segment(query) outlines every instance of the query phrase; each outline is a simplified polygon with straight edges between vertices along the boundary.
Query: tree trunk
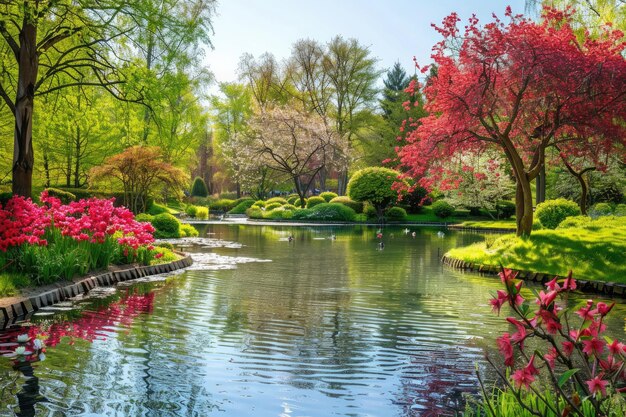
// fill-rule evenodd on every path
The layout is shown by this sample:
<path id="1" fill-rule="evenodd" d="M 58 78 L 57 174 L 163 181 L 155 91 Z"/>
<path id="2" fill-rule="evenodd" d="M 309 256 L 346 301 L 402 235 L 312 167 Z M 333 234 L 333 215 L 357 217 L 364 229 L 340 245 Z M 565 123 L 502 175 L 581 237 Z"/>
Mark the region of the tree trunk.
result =
<path id="1" fill-rule="evenodd" d="M 34 155 L 32 145 L 32 129 L 35 87 L 38 73 L 37 36 L 36 26 L 25 19 L 22 30 L 19 35 L 20 43 L 19 57 L 18 82 L 15 107 L 14 153 L 12 170 L 13 174 L 12 190 L 13 194 L 31 198 L 32 188 L 32 177 L 34 162 Z"/>
<path id="2" fill-rule="evenodd" d="M 581 195 L 579 205 L 581 210 L 581 214 L 583 215 L 587 215 L 587 210 L 588 190 L 588 186 L 583 175 L 583 174 L 576 176 L 580 184 L 581 188 Z"/>
<path id="3" fill-rule="evenodd" d="M 347 186 L 348 180 L 348 169 L 349 168 L 345 167 L 340 170 L 340 171 L 338 175 L 338 189 L 337 194 L 341 196 L 346 195 Z"/>
<path id="4" fill-rule="evenodd" d="M 74 176 L 74 187 L 79 188 L 80 186 L 80 169 L 81 147 L 81 131 L 80 126 L 77 126 L 76 138 L 75 145 L 75 152 L 74 159 L 75 157 Z"/>
<path id="5" fill-rule="evenodd" d="M 539 204 L 545 201 L 546 182 L 546 178 L 545 165 L 543 165 L 539 173 L 539 174 L 535 180 L 536 190 L 536 204 Z"/>
<path id="6" fill-rule="evenodd" d="M 517 225 L 516 236 L 528 236 L 532 233 L 533 217 L 533 207 L 531 187 L 530 182 L 524 172 L 517 178 L 516 195 L 516 223 Z"/>
<path id="7" fill-rule="evenodd" d="M 50 187 L 50 175 L 49 160 L 48 155 L 45 151 L 43 155 L 44 170 L 45 178 L 46 178 L 45 187 L 48 188 Z"/>

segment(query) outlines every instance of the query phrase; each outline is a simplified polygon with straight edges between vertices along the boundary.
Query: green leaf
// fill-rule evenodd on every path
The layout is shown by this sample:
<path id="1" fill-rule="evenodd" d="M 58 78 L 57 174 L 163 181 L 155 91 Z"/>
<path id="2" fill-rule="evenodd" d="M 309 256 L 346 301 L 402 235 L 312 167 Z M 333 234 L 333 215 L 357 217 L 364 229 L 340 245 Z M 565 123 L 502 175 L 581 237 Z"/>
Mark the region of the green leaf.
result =
<path id="1" fill-rule="evenodd" d="M 558 383 L 559 388 L 562 388 L 565 383 L 577 372 L 580 370 L 577 368 L 573 368 L 575 369 L 570 369 L 563 373 L 563 375 L 559 378 Z"/>

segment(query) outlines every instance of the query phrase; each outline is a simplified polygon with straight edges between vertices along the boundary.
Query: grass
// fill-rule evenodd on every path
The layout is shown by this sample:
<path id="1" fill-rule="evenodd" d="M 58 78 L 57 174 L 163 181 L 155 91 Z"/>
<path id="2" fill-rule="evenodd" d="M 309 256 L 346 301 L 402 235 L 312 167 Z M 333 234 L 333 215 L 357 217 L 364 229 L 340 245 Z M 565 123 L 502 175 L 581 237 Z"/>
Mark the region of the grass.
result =
<path id="1" fill-rule="evenodd" d="M 622 217 L 600 218 L 579 227 L 552 230 L 546 229 L 535 231 L 527 238 L 519 238 L 514 235 L 488 236 L 486 241 L 465 247 L 449 250 L 447 256 L 468 262 L 486 265 L 502 265 L 508 268 L 558 275 L 566 275 L 571 268 L 575 278 L 606 281 L 626 284 L 626 218 Z"/>
<path id="2" fill-rule="evenodd" d="M 0 275 L 0 297 L 6 297 L 13 296 L 19 294 L 21 288 L 23 288 L 32 284 L 29 279 L 26 275 L 17 273 L 9 272 L 2 272 Z"/>
<path id="3" fill-rule="evenodd" d="M 511 219 L 507 220 L 478 220 L 464 221 L 456 225 L 471 228 L 486 228 L 507 229 L 516 230 L 516 223 L 515 219 Z"/>

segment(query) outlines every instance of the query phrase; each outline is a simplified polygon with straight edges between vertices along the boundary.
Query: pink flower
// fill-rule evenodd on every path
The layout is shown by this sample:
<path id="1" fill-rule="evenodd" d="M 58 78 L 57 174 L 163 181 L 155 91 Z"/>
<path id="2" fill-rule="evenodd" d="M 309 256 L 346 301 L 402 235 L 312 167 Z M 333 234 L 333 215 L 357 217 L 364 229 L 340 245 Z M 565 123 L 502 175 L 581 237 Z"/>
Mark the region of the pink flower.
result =
<path id="1" fill-rule="evenodd" d="M 510 337 L 508 333 L 504 333 L 501 337 L 497 338 L 497 343 L 499 351 L 503 354 L 505 360 L 504 362 L 505 366 L 512 367 L 514 364 L 513 348 L 512 346 Z"/>
<path id="2" fill-rule="evenodd" d="M 559 291 L 560 289 L 560 287 L 557 282 L 557 277 L 554 278 L 554 279 L 550 281 L 545 284 L 547 288 L 551 291 Z"/>
<path id="3" fill-rule="evenodd" d="M 562 344 L 563 353 L 567 356 L 569 357 L 573 352 L 574 348 L 574 344 L 572 342 L 568 341 L 563 341 Z"/>
<path id="4" fill-rule="evenodd" d="M 544 359 L 546 360 L 548 364 L 551 369 L 554 369 L 555 365 L 556 357 L 557 359 L 558 354 L 555 348 L 551 347 L 548 352 L 544 355 Z"/>
<path id="5" fill-rule="evenodd" d="M 572 271 L 570 270 L 568 275 L 565 280 L 563 284 L 563 290 L 575 290 L 577 287 L 576 282 L 572 277 Z"/>
<path id="6" fill-rule="evenodd" d="M 583 346 L 583 352 L 589 355 L 595 355 L 597 358 L 601 354 L 604 349 L 604 343 L 600 340 L 595 337 L 589 340 L 582 340 Z"/>
<path id="7" fill-rule="evenodd" d="M 623 353 L 626 353 L 626 349 L 625 345 L 620 342 L 616 339 L 617 340 L 614 340 L 610 343 L 607 342 L 607 348 L 608 348 L 611 355 L 619 355 Z"/>
<path id="8" fill-rule="evenodd" d="M 600 379 L 604 375 L 599 375 L 590 380 L 586 381 L 586 385 L 587 384 L 591 394 L 594 395 L 600 393 L 604 396 L 606 396 L 606 386 L 608 385 L 608 381 Z"/>
<path id="9" fill-rule="evenodd" d="M 497 297 L 491 298 L 490 303 L 492 306 L 493 311 L 498 313 L 499 314 L 502 306 L 508 299 L 508 295 L 505 291 L 501 290 L 497 290 Z"/>
<path id="10" fill-rule="evenodd" d="M 527 389 L 529 388 L 531 383 L 535 380 L 534 376 L 539 374 L 539 372 L 534 365 L 534 361 L 535 355 L 533 354 L 530 359 L 529 362 L 525 368 L 516 371 L 512 374 L 511 378 L 519 390 L 522 386 Z"/>

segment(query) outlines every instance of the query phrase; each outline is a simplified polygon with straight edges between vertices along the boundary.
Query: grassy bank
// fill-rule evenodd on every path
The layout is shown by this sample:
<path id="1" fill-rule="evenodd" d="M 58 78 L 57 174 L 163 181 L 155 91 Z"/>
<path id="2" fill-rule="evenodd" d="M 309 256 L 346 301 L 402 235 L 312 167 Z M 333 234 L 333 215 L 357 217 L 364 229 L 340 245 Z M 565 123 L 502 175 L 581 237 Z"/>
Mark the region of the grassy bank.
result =
<path id="1" fill-rule="evenodd" d="M 461 248 L 454 249 L 446 253 L 449 257 L 483 265 L 502 265 L 508 268 L 559 275 L 566 275 L 571 268 L 575 278 L 626 283 L 626 217 L 603 218 L 573 227 L 534 231 L 529 238 L 519 238 L 513 235 L 495 236 L 488 236 L 486 241 Z"/>
<path id="2" fill-rule="evenodd" d="M 514 231 L 516 230 L 516 222 L 514 218 L 509 220 L 480 220 L 464 221 L 454 225 L 463 227 L 481 229 L 510 229 Z"/>

